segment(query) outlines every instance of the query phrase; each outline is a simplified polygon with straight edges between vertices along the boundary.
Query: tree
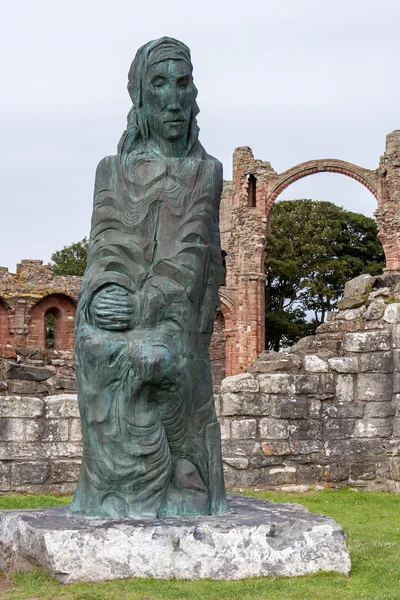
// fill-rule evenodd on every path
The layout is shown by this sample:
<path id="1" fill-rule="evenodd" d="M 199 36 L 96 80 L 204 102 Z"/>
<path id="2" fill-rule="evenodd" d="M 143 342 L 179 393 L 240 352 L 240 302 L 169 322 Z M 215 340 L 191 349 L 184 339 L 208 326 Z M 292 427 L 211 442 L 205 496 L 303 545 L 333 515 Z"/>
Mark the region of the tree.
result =
<path id="1" fill-rule="evenodd" d="M 54 252 L 51 256 L 51 264 L 54 275 L 76 275 L 83 276 L 87 262 L 88 240 L 85 236 L 81 241 L 77 242 L 65 247 L 62 249 Z"/>
<path id="2" fill-rule="evenodd" d="M 272 208 L 272 222 L 271 233 L 267 241 L 265 266 L 266 278 L 266 326 L 267 348 L 277 350 L 282 346 L 292 345 L 298 338 L 314 333 L 317 326 L 325 321 L 327 312 L 337 308 L 337 301 L 342 297 L 345 282 L 363 273 L 374 275 L 380 273 L 384 266 L 384 253 L 377 236 L 377 227 L 374 219 L 348 211 L 331 203 L 309 200 L 278 201 Z M 310 310 L 314 316 L 309 320 Z"/>

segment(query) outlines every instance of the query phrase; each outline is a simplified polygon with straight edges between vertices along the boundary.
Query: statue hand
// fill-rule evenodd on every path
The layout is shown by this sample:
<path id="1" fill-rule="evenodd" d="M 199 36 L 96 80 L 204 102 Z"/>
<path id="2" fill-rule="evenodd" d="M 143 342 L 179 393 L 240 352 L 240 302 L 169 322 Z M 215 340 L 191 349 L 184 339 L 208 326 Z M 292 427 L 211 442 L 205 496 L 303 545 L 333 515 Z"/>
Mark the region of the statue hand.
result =
<path id="1" fill-rule="evenodd" d="M 122 331 L 129 328 L 132 318 L 134 310 L 132 296 L 128 291 L 116 284 L 111 284 L 104 287 L 94 295 L 90 308 L 91 315 L 94 323 L 98 328 L 118 331 Z"/>

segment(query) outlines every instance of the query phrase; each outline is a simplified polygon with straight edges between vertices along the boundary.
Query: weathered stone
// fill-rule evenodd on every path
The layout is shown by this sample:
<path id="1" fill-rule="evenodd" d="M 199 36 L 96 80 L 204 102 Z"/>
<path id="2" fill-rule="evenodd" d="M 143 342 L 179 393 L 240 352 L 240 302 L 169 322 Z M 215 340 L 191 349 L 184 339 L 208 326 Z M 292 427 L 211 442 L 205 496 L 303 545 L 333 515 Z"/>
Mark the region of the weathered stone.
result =
<path id="1" fill-rule="evenodd" d="M 340 403 L 347 402 L 351 402 L 354 398 L 354 376 L 350 374 L 339 374 L 336 379 L 335 386 L 335 400 Z"/>
<path id="2" fill-rule="evenodd" d="M 367 304 L 368 304 L 374 301 L 382 303 L 385 303 L 387 299 L 391 296 L 391 292 L 389 287 L 384 287 L 370 293 L 369 298 L 368 296 Z"/>
<path id="3" fill-rule="evenodd" d="M 382 303 L 372 302 L 369 306 L 367 310 L 364 315 L 364 318 L 368 321 L 381 319 L 385 311 L 386 306 Z"/>
<path id="4" fill-rule="evenodd" d="M 318 373 L 327 373 L 329 371 L 327 362 L 320 358 L 316 355 L 305 355 L 303 358 L 304 367 L 307 372 Z"/>
<path id="5" fill-rule="evenodd" d="M 46 399 L 46 418 L 67 418 L 74 417 L 78 418 L 80 417 L 76 394 L 58 394 L 60 395 L 48 396 Z"/>
<path id="6" fill-rule="evenodd" d="M 225 378 L 221 383 L 221 393 L 232 392 L 255 392 L 259 391 L 259 383 L 251 373 L 245 373 Z"/>
<path id="7" fill-rule="evenodd" d="M 47 420 L 27 421 L 26 425 L 25 436 L 27 442 L 42 441 L 59 442 L 68 441 L 68 423 L 66 420 L 51 419 Z"/>
<path id="8" fill-rule="evenodd" d="M 74 458 L 82 456 L 82 444 L 77 442 L 55 442 L 38 440 L 34 442 L 26 442 L 19 440 L 20 441 L 8 442 L 4 442 L 0 444 L 0 460 L 21 460 L 25 459 L 32 460 L 38 460 L 48 458 Z"/>
<path id="9" fill-rule="evenodd" d="M 331 419 L 352 418 L 363 418 L 365 411 L 365 402 L 347 402 L 341 403 L 334 401 L 336 402 L 328 402 L 323 404 L 322 413 L 323 417 L 327 417 Z"/>
<path id="10" fill-rule="evenodd" d="M 1 511 L 1 526 L 3 541 L 0 559 L 0 568 L 6 572 L 17 569 L 29 569 L 33 563 L 65 583 L 135 577 L 187 579 L 207 578 L 228 580 L 270 575 L 297 575 L 325 571 L 335 571 L 348 574 L 350 567 L 349 553 L 346 548 L 344 531 L 330 518 L 310 513 L 300 505 L 272 503 L 241 496 L 229 498 L 233 512 L 215 517 L 156 519 L 114 520 L 85 519 L 71 516 L 67 507 L 25 512 L 21 511 Z"/>
<path id="11" fill-rule="evenodd" d="M 231 439 L 251 439 L 256 436 L 257 428 L 257 423 L 256 419 L 243 419 L 239 420 L 235 420 L 231 422 Z"/>
<path id="12" fill-rule="evenodd" d="M 24 364 L 11 364 L 7 372 L 7 378 L 12 379 L 19 379 L 23 380 L 41 382 L 45 380 L 50 378 L 54 374 L 52 370 L 48 368 L 44 368 L 31 366 Z"/>
<path id="13" fill-rule="evenodd" d="M 44 412 L 44 403 L 41 399 L 33 397 L 9 396 L 0 396 L 0 417 L 6 417 L 21 418 L 25 417 L 30 418 L 34 418 L 42 416 Z"/>
<path id="14" fill-rule="evenodd" d="M 365 303 L 365 299 L 358 297 L 354 297 L 348 296 L 338 301 L 338 309 L 340 310 L 355 309 L 360 307 Z"/>
<path id="15" fill-rule="evenodd" d="M 390 303 L 386 308 L 383 318 L 384 321 L 388 323 L 399 323 L 400 321 L 400 303 Z"/>
<path id="16" fill-rule="evenodd" d="M 74 418 L 70 420 L 69 433 L 69 437 L 70 441 L 74 442 L 78 442 L 82 441 L 82 432 L 81 423 L 80 419 Z"/>
<path id="17" fill-rule="evenodd" d="M 283 374 L 277 373 L 279 374 L 259 374 L 258 379 L 259 383 L 261 392 L 269 394 L 286 394 L 294 391 L 293 383 L 294 381 L 294 375 Z"/>
<path id="18" fill-rule="evenodd" d="M 289 444 L 285 441 L 275 441 L 271 440 L 267 442 L 262 442 L 261 447 L 262 447 L 262 451 L 265 456 L 280 456 L 290 454 L 291 450 Z"/>
<path id="19" fill-rule="evenodd" d="M 348 438 L 352 437 L 353 435 L 355 424 L 355 418 L 338 418 L 336 419 L 330 418 L 325 420 L 324 421 L 324 437 L 329 440 Z"/>
<path id="20" fill-rule="evenodd" d="M 264 477 L 264 484 L 268 486 L 278 486 L 295 483 L 298 481 L 297 474 L 297 469 L 295 466 L 291 466 L 281 465 L 283 466 L 273 467 L 266 471 Z"/>
<path id="21" fill-rule="evenodd" d="M 344 298 L 355 297 L 370 293 L 372 291 L 376 278 L 368 274 L 362 274 L 345 283 L 344 294 Z"/>
<path id="22" fill-rule="evenodd" d="M 43 461 L 39 462 L 28 461 L 30 462 L 13 463 L 11 470 L 11 481 L 12 485 L 19 486 L 27 484 L 43 484 L 47 479 L 49 468 L 48 463 Z"/>
<path id="23" fill-rule="evenodd" d="M 351 469 L 351 475 L 352 479 L 357 480 L 373 480 L 376 476 L 376 468 L 374 464 L 358 463 L 360 464 L 352 464 Z"/>
<path id="24" fill-rule="evenodd" d="M 335 357 L 328 359 L 328 364 L 331 369 L 340 373 L 358 373 L 358 362 L 356 357 L 343 357 Z"/>
<path id="25" fill-rule="evenodd" d="M 301 358 L 295 354 L 286 354 L 275 352 L 263 352 L 254 363 L 251 364 L 247 369 L 249 373 L 264 373 L 284 371 L 288 372 L 292 370 L 296 371 L 301 368 Z"/>
<path id="26" fill-rule="evenodd" d="M 230 429 L 231 423 L 230 419 L 219 418 L 219 422 L 221 427 L 221 438 L 222 440 L 226 440 L 230 439 L 231 434 L 231 430 Z"/>
<path id="27" fill-rule="evenodd" d="M 294 440 L 298 439 L 305 440 L 311 439 L 312 440 L 318 439 L 322 439 L 323 436 L 322 431 L 322 421 L 317 419 L 301 419 L 289 422 L 288 428 L 289 432 L 290 438 Z"/>
<path id="28" fill-rule="evenodd" d="M 8 393 L 11 395 L 21 395 L 34 396 L 44 394 L 48 394 L 48 387 L 42 383 L 36 382 L 32 380 L 29 381 L 25 380 L 8 380 Z"/>
<path id="29" fill-rule="evenodd" d="M 392 333 L 393 347 L 396 348 L 400 348 L 400 326 L 399 324 L 395 324 L 392 329 Z"/>
<path id="30" fill-rule="evenodd" d="M 314 394 L 317 392 L 320 380 L 318 374 L 308 374 L 306 375 L 299 375 L 294 378 L 294 394 Z"/>
<path id="31" fill-rule="evenodd" d="M 314 440 L 308 439 L 304 440 L 300 439 L 296 439 L 294 440 L 290 440 L 290 454 L 295 455 L 301 455 L 320 454 L 323 449 L 323 440 Z"/>
<path id="32" fill-rule="evenodd" d="M 389 350 L 391 346 L 390 341 L 390 335 L 388 331 L 364 331 L 366 332 L 348 333 L 344 334 L 343 346 L 346 351 L 355 352 L 369 352 L 383 350 Z"/>
<path id="33" fill-rule="evenodd" d="M 369 352 L 361 354 L 360 359 L 360 372 L 372 372 L 391 373 L 393 370 L 393 351 L 388 351 L 384 352 Z"/>
<path id="34" fill-rule="evenodd" d="M 355 427 L 354 432 L 354 436 L 361 438 L 366 437 L 370 438 L 383 437 L 389 437 L 392 433 L 393 426 L 392 425 L 392 419 L 388 418 L 365 418 L 365 419 L 358 421 Z"/>
<path id="35" fill-rule="evenodd" d="M 367 402 L 365 408 L 365 417 L 374 417 L 383 418 L 393 416 L 396 414 L 396 406 L 394 402 Z"/>
<path id="36" fill-rule="evenodd" d="M 49 466 L 49 471 L 48 480 L 52 483 L 58 483 L 69 482 L 76 483 L 79 477 L 80 461 L 74 460 L 58 460 L 53 462 Z"/>
<path id="37" fill-rule="evenodd" d="M 55 378 L 54 381 L 54 387 L 57 389 L 63 389 L 72 391 L 76 391 L 77 389 L 77 383 L 75 379 L 67 379 Z"/>
<path id="38" fill-rule="evenodd" d="M 319 384 L 317 391 L 317 395 L 318 399 L 323 400 L 329 399 L 333 396 L 334 392 L 334 387 L 335 383 L 333 374 L 330 372 L 328 373 L 324 373 L 320 375 L 320 379 Z"/>
<path id="39" fill-rule="evenodd" d="M 261 438 L 268 439 L 277 440 L 288 439 L 289 435 L 288 428 L 288 422 L 282 419 L 266 418 L 261 418 L 259 422 L 259 426 Z"/>
<path id="40" fill-rule="evenodd" d="M 24 420 L 17 418 L 2 418 L 0 421 L 0 442 L 17 441 L 22 441 L 24 436 Z"/>
<path id="41" fill-rule="evenodd" d="M 353 309 L 341 310 L 338 312 L 335 320 L 338 321 L 353 321 L 358 320 L 365 314 L 366 310 L 367 310 L 365 306 L 361 306 L 361 307 Z"/>
<path id="42" fill-rule="evenodd" d="M 222 395 L 221 410 L 221 415 L 224 416 L 247 415 L 251 416 L 268 415 L 270 408 L 270 396 L 262 393 L 257 394 L 248 392 L 238 393 L 230 393 L 228 392 Z"/>
<path id="43" fill-rule="evenodd" d="M 224 463 L 229 465 L 234 468 L 240 470 L 247 469 L 249 465 L 249 461 L 247 458 L 241 457 L 224 457 Z"/>
<path id="44" fill-rule="evenodd" d="M 303 398 L 299 396 L 289 396 L 275 395 L 270 397 L 271 406 L 270 415 L 276 418 L 292 419 L 303 418 L 307 418 L 309 414 L 309 410 L 310 402 L 308 398 Z"/>
<path id="45" fill-rule="evenodd" d="M 350 470 L 349 466 L 342 463 L 334 463 L 325 467 L 323 477 L 324 481 L 333 483 L 338 482 L 342 482 L 348 480 L 350 474 Z"/>
<path id="46" fill-rule="evenodd" d="M 11 486 L 11 463 L 8 461 L 4 461 L 0 462 L 0 491 L 3 492 L 9 491 Z"/>
<path id="47" fill-rule="evenodd" d="M 366 373 L 357 375 L 357 396 L 358 400 L 381 402 L 389 402 L 392 398 L 392 380 L 390 376 L 384 374 Z"/>

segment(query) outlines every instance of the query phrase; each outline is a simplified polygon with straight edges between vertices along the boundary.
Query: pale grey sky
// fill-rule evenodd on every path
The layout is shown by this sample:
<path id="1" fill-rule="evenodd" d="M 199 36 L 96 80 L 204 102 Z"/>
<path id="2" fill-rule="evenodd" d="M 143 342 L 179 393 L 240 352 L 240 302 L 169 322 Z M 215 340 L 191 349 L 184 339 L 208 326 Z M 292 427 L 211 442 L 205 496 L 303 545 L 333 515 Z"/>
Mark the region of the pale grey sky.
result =
<path id="1" fill-rule="evenodd" d="M 96 165 L 103 156 L 114 153 L 130 106 L 126 85 L 128 69 L 138 47 L 150 40 L 166 35 L 180 39 L 191 47 L 195 80 L 199 93 L 201 140 L 207 151 L 223 161 L 226 179 L 231 176 L 231 156 L 235 146 L 250 145 L 257 159 L 269 160 L 278 172 L 312 158 L 341 158 L 368 168 L 376 168 L 384 147 L 386 134 L 400 127 L 399 107 L 400 7 L 399 0 L 272 0 L 203 0 L 197 3 L 186 0 L 140 2 L 121 0 L 21 0 L 12 3 L 3 1 L 0 63 L 2 88 L 0 99 L 0 136 L 2 200 L 1 215 L 0 264 L 13 270 L 22 257 L 49 260 L 52 252 L 88 234 L 92 205 L 92 189 Z M 371 215 L 376 205 L 373 196 L 358 183 L 340 175 L 322 174 L 306 178 L 286 189 L 281 198 L 307 197 L 332 201 L 349 209 Z"/>

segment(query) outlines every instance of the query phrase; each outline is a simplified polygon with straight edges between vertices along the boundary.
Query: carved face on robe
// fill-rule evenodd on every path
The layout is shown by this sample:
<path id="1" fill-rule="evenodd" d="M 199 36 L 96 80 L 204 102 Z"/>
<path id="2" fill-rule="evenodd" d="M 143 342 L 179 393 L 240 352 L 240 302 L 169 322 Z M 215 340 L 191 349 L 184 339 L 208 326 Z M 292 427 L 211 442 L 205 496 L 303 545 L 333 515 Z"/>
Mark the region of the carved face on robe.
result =
<path id="1" fill-rule="evenodd" d="M 191 70 L 186 61 L 178 59 L 169 59 L 154 63 L 150 66 L 146 75 L 144 90 L 144 94 L 150 137 L 160 138 L 172 142 L 176 142 L 187 136 L 190 123 L 194 95 Z"/>

